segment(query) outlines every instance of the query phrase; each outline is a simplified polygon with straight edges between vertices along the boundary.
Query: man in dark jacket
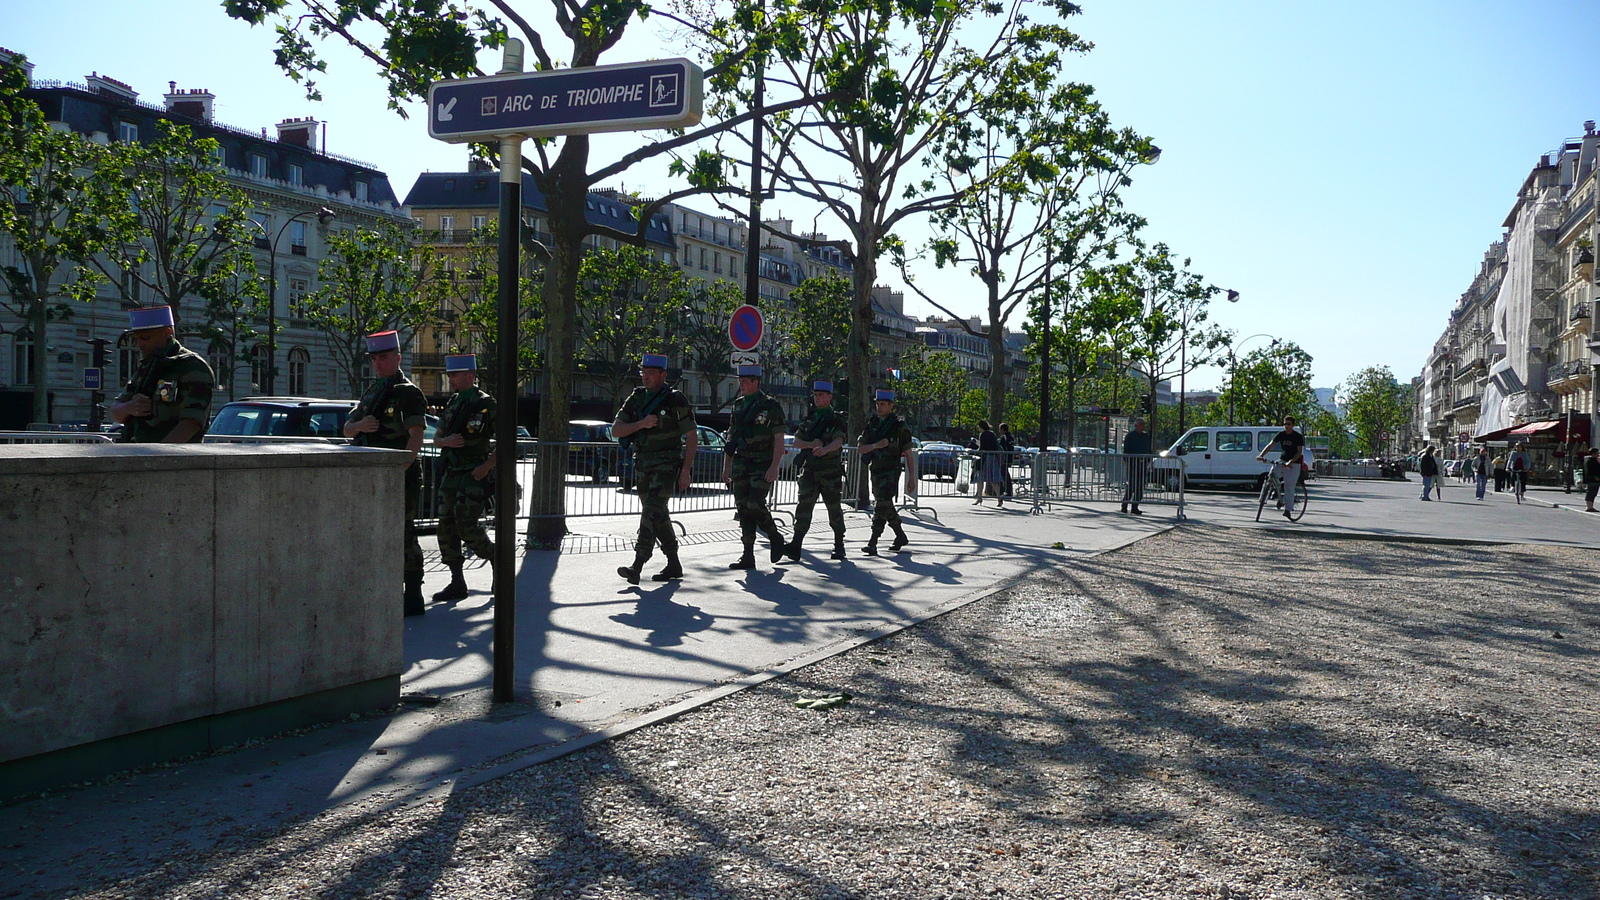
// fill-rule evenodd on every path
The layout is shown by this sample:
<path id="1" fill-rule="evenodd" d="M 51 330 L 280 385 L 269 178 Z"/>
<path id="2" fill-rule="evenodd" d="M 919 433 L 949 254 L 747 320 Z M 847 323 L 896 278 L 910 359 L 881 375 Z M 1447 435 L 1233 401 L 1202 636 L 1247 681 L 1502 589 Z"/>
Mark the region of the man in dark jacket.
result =
<path id="1" fill-rule="evenodd" d="M 1152 437 L 1146 430 L 1146 421 L 1137 417 L 1133 422 L 1133 429 L 1125 436 L 1122 447 L 1127 474 L 1124 494 L 1121 505 L 1121 512 L 1143 515 L 1139 508 L 1152 453 Z"/>

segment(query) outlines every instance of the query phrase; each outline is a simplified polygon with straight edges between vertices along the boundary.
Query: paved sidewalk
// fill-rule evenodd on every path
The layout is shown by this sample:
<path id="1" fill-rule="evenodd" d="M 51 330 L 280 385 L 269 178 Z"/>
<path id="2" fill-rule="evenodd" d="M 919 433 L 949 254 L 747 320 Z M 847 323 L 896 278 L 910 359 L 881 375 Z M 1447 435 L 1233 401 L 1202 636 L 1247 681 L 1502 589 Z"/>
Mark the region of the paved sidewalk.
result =
<path id="1" fill-rule="evenodd" d="M 630 521 L 577 520 L 565 551 L 528 553 L 518 573 L 517 703 L 490 704 L 492 621 L 487 566 L 469 568 L 470 598 L 454 604 L 438 604 L 406 623 L 404 693 L 423 696 L 391 715 L 374 715 L 0 808 L 8 863 L 0 897 L 67 891 L 87 878 L 134 871 L 168 852 L 208 848 L 258 829 L 345 804 L 372 812 L 452 790 L 537 761 L 553 747 L 727 685 L 829 654 L 975 598 L 1030 572 L 1136 541 L 1171 525 L 1171 508 L 1151 507 L 1143 518 L 1117 515 L 1113 504 L 1063 505 L 1034 516 L 1025 505 L 998 510 L 955 497 L 927 500 L 932 510 L 906 520 L 912 553 L 872 558 L 860 554 L 869 520 L 858 512 L 849 515 L 849 560 L 827 560 L 832 540 L 824 519 L 813 526 L 803 563 L 773 566 L 760 546 L 756 572 L 727 571 L 740 549 L 727 512 L 697 514 L 684 520 L 690 534 L 682 552 L 687 577 L 680 583 L 628 585 L 614 571 L 631 560 Z M 429 545 L 428 595 L 449 579 Z"/>

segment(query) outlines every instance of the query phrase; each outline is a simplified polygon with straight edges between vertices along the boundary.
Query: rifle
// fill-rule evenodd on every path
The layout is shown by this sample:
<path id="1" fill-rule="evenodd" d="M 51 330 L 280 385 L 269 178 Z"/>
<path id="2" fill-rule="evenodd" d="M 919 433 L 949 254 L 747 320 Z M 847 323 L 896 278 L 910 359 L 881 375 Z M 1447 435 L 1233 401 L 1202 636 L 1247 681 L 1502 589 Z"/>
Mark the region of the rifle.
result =
<path id="1" fill-rule="evenodd" d="M 387 398 L 391 385 L 388 379 L 384 379 L 379 382 L 382 388 L 375 393 L 369 389 L 368 396 L 373 397 L 373 403 L 369 406 L 367 402 L 367 395 L 363 397 L 349 416 L 350 419 L 359 419 L 376 413 L 383 405 L 383 401 Z M 373 433 L 367 433 L 363 432 L 356 435 L 352 442 L 354 446 L 369 447 L 369 441 Z"/>
<path id="2" fill-rule="evenodd" d="M 665 383 L 641 408 L 638 417 L 635 421 L 640 421 L 654 413 L 661 403 L 674 387 Z M 629 450 L 636 439 L 637 431 L 625 437 L 618 438 L 617 442 L 624 451 Z"/>
<path id="3" fill-rule="evenodd" d="M 753 416 L 757 403 L 752 400 L 741 413 L 738 419 L 731 422 L 727 440 L 724 447 L 725 454 L 731 457 L 737 454 L 743 446 L 744 441 L 742 434 L 744 428 L 749 422 Z"/>

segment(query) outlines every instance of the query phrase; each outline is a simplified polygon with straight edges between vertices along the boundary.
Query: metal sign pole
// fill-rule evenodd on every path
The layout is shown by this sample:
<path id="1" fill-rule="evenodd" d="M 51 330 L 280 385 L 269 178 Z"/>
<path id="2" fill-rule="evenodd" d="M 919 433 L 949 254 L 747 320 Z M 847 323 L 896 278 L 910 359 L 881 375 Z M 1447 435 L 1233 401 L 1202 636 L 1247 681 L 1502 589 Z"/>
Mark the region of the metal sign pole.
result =
<path id="1" fill-rule="evenodd" d="M 497 474 L 493 652 L 493 696 L 495 701 L 515 700 L 515 622 L 517 550 L 520 543 L 516 526 L 518 509 L 516 473 L 517 447 L 517 399 L 519 254 L 521 219 L 521 135 L 501 137 L 499 157 L 500 173 L 497 316 L 497 336 L 495 352 L 496 390 L 499 396 L 499 413 L 496 420 Z M 523 46 L 517 39 L 507 39 L 502 74 L 521 71 Z"/>

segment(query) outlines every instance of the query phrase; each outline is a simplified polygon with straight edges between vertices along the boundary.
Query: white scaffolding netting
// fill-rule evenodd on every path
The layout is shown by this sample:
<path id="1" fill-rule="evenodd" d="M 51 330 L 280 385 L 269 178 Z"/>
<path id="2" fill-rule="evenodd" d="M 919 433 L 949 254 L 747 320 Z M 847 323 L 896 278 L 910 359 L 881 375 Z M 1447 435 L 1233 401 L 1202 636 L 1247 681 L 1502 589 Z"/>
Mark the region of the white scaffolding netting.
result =
<path id="1" fill-rule="evenodd" d="M 1527 411 L 1529 399 L 1526 389 L 1530 373 L 1531 328 L 1533 315 L 1534 257 L 1535 228 L 1541 209 L 1548 201 L 1542 196 L 1530 200 L 1520 212 L 1508 238 L 1505 275 L 1495 301 L 1492 324 L 1495 342 L 1505 347 L 1505 356 L 1491 367 L 1481 401 L 1476 430 L 1479 435 L 1509 427 Z"/>

